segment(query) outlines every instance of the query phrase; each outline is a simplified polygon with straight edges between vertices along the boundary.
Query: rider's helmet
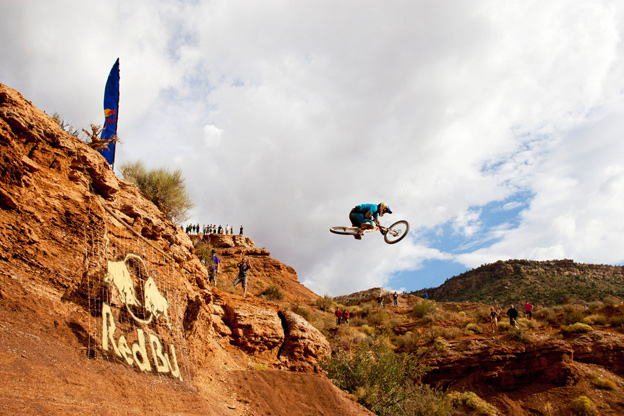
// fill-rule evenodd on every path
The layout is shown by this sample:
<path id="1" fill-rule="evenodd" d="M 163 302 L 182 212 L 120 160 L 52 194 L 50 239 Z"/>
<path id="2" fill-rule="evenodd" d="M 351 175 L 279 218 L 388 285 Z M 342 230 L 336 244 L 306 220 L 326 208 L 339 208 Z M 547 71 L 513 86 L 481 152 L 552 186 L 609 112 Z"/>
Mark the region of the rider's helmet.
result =
<path id="1" fill-rule="evenodd" d="M 384 213 L 392 214 L 392 212 L 389 206 L 386 205 L 385 202 L 382 202 L 378 205 L 380 212 L 382 207 L 384 209 Z"/>

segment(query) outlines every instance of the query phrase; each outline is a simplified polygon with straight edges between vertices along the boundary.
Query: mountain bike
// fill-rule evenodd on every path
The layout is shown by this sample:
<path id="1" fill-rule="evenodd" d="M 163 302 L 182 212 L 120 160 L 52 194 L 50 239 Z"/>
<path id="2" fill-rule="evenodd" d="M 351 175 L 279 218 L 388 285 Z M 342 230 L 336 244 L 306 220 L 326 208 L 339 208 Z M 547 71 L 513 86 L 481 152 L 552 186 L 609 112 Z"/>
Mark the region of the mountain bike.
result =
<path id="1" fill-rule="evenodd" d="M 373 228 L 348 227 L 342 226 L 331 227 L 330 232 L 341 235 L 348 235 L 355 236 L 378 231 L 384 236 L 384 241 L 389 244 L 394 244 L 402 240 L 407 234 L 409 230 L 409 223 L 404 220 L 400 220 L 387 227 L 385 227 L 380 225 Z"/>

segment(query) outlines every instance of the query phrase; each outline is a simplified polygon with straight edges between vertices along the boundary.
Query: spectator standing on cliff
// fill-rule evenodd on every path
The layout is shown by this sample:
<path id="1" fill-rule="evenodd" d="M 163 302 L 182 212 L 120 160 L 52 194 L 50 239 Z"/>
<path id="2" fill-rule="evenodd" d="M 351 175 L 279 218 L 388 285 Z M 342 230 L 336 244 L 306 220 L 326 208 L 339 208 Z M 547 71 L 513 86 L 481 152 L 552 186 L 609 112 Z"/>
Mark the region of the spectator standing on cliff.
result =
<path id="1" fill-rule="evenodd" d="M 245 256 L 237 265 L 239 269 L 239 273 L 237 277 L 233 282 L 233 286 L 235 286 L 239 283 L 241 283 L 243 288 L 243 297 L 246 297 L 247 288 L 248 284 L 248 270 L 252 267 L 250 267 L 248 258 Z"/>
<path id="2" fill-rule="evenodd" d="M 398 295 L 395 290 L 395 292 L 393 294 L 393 302 L 395 307 L 398 307 Z"/>
<path id="3" fill-rule="evenodd" d="M 350 314 L 346 309 L 343 312 L 343 317 L 344 323 L 348 325 L 349 324 L 349 320 Z"/>
<path id="4" fill-rule="evenodd" d="M 510 308 L 506 313 L 508 316 L 510 320 L 510 326 L 513 326 L 514 328 L 518 329 L 517 320 L 519 313 L 518 311 L 513 304 L 512 304 Z"/>
<path id="5" fill-rule="evenodd" d="M 527 301 L 525 301 L 524 308 L 525 312 L 525 316 L 528 316 L 528 319 L 532 319 L 532 314 L 534 307 L 534 306 Z"/>
<path id="6" fill-rule="evenodd" d="M 380 294 L 377 299 L 379 303 L 379 307 L 384 309 L 383 298 L 382 294 Z"/>
<path id="7" fill-rule="evenodd" d="M 242 236 L 243 234 L 243 227 L 241 224 L 239 234 L 240 235 Z"/>
<path id="8" fill-rule="evenodd" d="M 209 281 L 213 282 L 213 286 L 217 287 L 217 277 L 220 270 L 220 260 L 218 256 L 216 254 L 215 250 L 212 250 L 211 254 L 211 258 L 210 271 Z"/>
<path id="9" fill-rule="evenodd" d="M 343 313 L 338 307 L 335 312 L 336 320 L 336 324 L 339 325 L 340 325 L 343 317 Z"/>
<path id="10" fill-rule="evenodd" d="M 498 328 L 498 314 L 494 307 L 491 307 L 490 312 L 490 316 L 492 333 L 493 333 L 497 332 Z"/>

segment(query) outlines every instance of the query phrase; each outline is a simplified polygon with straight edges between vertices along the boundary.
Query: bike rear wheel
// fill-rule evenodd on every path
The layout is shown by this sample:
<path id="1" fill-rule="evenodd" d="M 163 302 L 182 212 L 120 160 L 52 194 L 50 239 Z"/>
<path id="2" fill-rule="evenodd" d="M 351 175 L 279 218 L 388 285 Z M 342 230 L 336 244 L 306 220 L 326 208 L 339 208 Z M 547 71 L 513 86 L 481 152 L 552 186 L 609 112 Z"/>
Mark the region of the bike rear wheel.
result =
<path id="1" fill-rule="evenodd" d="M 331 227 L 329 231 L 335 234 L 346 235 L 356 235 L 360 232 L 359 228 L 354 227 L 336 226 L 337 227 Z"/>
<path id="2" fill-rule="evenodd" d="M 389 227 L 388 227 L 384 237 L 385 242 L 389 244 L 393 244 L 397 243 L 403 239 L 407 234 L 409 230 L 409 224 L 406 220 L 401 220 L 396 222 Z"/>

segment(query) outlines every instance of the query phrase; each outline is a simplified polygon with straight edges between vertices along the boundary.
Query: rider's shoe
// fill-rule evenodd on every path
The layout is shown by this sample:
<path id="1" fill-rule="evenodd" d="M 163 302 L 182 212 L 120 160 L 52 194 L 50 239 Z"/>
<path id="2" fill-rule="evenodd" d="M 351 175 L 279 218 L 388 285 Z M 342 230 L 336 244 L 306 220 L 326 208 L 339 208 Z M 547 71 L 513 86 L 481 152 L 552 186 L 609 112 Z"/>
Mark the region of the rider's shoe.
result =
<path id="1" fill-rule="evenodd" d="M 358 233 L 359 234 L 355 234 L 354 237 L 355 239 L 360 240 L 362 239 L 362 234 Z"/>

